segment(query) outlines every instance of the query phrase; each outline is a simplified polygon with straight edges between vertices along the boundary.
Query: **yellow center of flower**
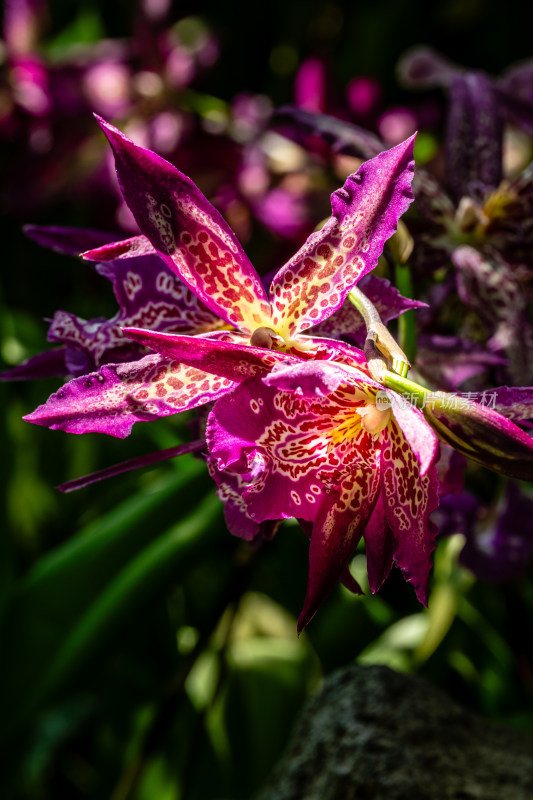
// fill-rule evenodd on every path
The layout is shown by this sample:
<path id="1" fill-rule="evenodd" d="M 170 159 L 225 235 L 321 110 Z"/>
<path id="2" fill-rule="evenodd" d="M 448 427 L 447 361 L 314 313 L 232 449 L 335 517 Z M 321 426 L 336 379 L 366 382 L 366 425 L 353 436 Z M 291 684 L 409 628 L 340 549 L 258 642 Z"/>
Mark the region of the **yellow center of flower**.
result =
<path id="1" fill-rule="evenodd" d="M 392 412 L 389 404 L 381 402 L 377 406 L 375 396 L 369 400 L 368 396 L 362 395 L 363 402 L 360 406 L 346 410 L 346 414 L 341 418 L 337 417 L 337 425 L 329 433 L 329 438 L 333 446 L 357 438 L 363 430 L 372 435 L 376 438 L 390 421 Z"/>

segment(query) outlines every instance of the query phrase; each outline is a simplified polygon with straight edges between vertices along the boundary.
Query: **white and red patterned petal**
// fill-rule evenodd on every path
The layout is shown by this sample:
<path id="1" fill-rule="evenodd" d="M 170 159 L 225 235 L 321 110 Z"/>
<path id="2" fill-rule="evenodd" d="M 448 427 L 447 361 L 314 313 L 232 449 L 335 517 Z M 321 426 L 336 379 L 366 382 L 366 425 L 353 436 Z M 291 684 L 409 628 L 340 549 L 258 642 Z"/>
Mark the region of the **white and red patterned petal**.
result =
<path id="1" fill-rule="evenodd" d="M 384 390 L 391 403 L 393 414 L 402 431 L 407 443 L 417 458 L 420 465 L 421 475 L 425 475 L 430 468 L 435 464 L 439 457 L 439 439 L 426 421 L 422 412 L 407 400 L 395 392 Z"/>
<path id="2" fill-rule="evenodd" d="M 321 230 L 312 234 L 303 246 L 275 276 L 270 289 L 273 327 L 288 340 L 294 338 L 299 332 L 317 324 L 328 317 L 342 305 L 348 293 L 362 276 L 374 269 L 385 242 L 395 231 L 399 219 L 413 199 L 410 187 L 413 175 L 413 152 L 414 136 L 407 141 L 363 164 L 356 174 L 349 176 L 344 186 L 332 194 L 332 216 Z"/>
<path id="3" fill-rule="evenodd" d="M 375 467 L 363 466 L 350 468 L 344 475 L 342 480 L 338 486 L 330 487 L 329 492 L 322 496 L 318 515 L 314 522 L 309 551 L 309 570 L 307 590 L 303 608 L 298 621 L 298 632 L 305 627 L 314 615 L 323 601 L 342 577 L 372 513 L 379 491 L 380 480 L 378 459 L 380 450 L 375 449 Z"/>
<path id="4" fill-rule="evenodd" d="M 426 474 L 422 476 L 419 462 L 396 421 L 392 419 L 383 435 L 381 462 L 382 495 L 385 517 L 394 537 L 394 559 L 407 581 L 413 584 L 418 598 L 423 603 L 427 603 L 427 591 L 430 568 L 432 563 L 431 554 L 435 546 L 436 526 L 429 520 L 429 516 L 437 507 L 439 502 L 437 469 L 434 463 L 429 467 Z"/>
<path id="5" fill-rule="evenodd" d="M 270 323 L 270 307 L 260 280 L 235 235 L 219 213 L 207 200 L 191 180 L 168 162 L 151 151 L 137 146 L 113 126 L 100 119 L 100 124 L 110 143 L 115 156 L 117 172 L 124 196 L 141 230 L 166 263 L 209 308 L 230 324 L 252 333 L 256 328 Z"/>
<path id="6" fill-rule="evenodd" d="M 128 436 L 135 422 L 152 420 L 177 413 L 215 400 L 236 386 L 232 381 L 179 363 L 175 360 L 157 355 L 149 355 L 133 363 L 104 366 L 98 372 L 72 380 L 51 396 L 46 403 L 23 419 L 53 429 L 76 433 L 100 432 L 121 438 Z"/>

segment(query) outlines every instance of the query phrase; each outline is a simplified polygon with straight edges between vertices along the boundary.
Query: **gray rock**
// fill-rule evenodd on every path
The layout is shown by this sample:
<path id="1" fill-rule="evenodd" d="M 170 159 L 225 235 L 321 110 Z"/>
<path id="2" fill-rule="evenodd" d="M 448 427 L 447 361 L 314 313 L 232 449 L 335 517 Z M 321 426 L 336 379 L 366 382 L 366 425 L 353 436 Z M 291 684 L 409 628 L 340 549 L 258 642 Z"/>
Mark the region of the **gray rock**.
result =
<path id="1" fill-rule="evenodd" d="M 352 665 L 333 674 L 326 680 L 322 692 L 310 700 L 297 725 L 285 756 L 257 800 L 533 800 L 533 741 L 524 734 L 487 721 L 460 707 L 443 693 L 420 678 L 397 673 L 385 667 Z"/>

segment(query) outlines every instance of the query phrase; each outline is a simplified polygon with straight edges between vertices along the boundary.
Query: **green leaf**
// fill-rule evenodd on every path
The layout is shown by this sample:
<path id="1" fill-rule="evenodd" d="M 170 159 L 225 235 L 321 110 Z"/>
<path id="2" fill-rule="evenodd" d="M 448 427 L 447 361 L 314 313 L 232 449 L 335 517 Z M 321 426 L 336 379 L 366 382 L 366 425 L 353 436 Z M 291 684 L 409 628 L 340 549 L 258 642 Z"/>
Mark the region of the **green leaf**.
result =
<path id="1" fill-rule="evenodd" d="M 69 543 L 32 573 L 23 585 L 15 607 L 3 632 L 1 644 L 5 656 L 0 666 L 0 717 L 7 727 L 9 719 L 14 726 L 25 719 L 81 667 L 86 659 L 93 659 L 102 647 L 132 616 L 144 599 L 171 579 L 176 579 L 185 568 L 220 536 L 222 525 L 212 525 L 221 510 L 219 502 L 211 492 L 188 517 L 169 530 L 159 533 L 147 511 L 154 504 L 148 502 L 140 509 L 145 513 L 144 534 L 130 549 L 126 524 L 117 530 L 105 524 L 93 541 L 85 533 L 77 544 Z M 124 506 L 121 514 L 113 515 L 115 522 L 132 521 Z M 174 510 L 178 509 L 174 484 L 174 493 L 169 485 L 162 493 L 174 500 Z"/>

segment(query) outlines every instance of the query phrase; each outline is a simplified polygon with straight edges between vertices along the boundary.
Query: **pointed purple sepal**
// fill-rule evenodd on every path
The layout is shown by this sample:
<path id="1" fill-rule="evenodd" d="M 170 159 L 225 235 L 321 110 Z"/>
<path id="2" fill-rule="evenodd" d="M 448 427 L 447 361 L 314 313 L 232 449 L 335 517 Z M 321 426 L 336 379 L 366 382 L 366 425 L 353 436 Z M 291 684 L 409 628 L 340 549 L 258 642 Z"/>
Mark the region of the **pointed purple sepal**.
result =
<path id="1" fill-rule="evenodd" d="M 168 265 L 209 308 L 230 324 L 251 333 L 258 327 L 269 324 L 270 308 L 261 282 L 236 237 L 217 210 L 213 207 L 190 179 L 165 160 L 151 151 L 136 145 L 116 128 L 97 118 L 113 149 L 119 180 L 125 199 L 141 230 Z"/>
<path id="2" fill-rule="evenodd" d="M 46 403 L 23 419 L 53 429 L 76 433 L 98 432 L 121 438 L 128 436 L 135 422 L 151 420 L 170 415 L 215 400 L 230 390 L 234 384 L 230 381 L 155 355 L 149 355 L 137 362 L 104 366 L 98 372 L 72 380 L 50 397 Z"/>
<path id="3" fill-rule="evenodd" d="M 275 276 L 270 289 L 273 327 L 287 339 L 327 318 L 342 305 L 351 289 L 364 275 L 374 269 L 387 239 L 395 232 L 399 218 L 405 212 L 413 198 L 411 187 L 414 166 L 413 157 L 414 135 L 398 146 L 382 153 L 361 166 L 357 173 L 348 177 L 344 187 L 331 194 L 332 215 L 322 228 L 311 235 L 303 246 Z"/>
<path id="4" fill-rule="evenodd" d="M 98 471 L 64 483 L 56 488 L 63 493 L 67 493 L 81 489 L 98 482 L 138 469 L 192 452 L 196 452 L 205 448 L 205 440 L 199 440 L 157 451 L 128 460 L 103 469 Z"/>

